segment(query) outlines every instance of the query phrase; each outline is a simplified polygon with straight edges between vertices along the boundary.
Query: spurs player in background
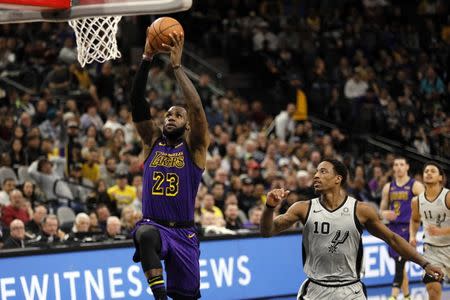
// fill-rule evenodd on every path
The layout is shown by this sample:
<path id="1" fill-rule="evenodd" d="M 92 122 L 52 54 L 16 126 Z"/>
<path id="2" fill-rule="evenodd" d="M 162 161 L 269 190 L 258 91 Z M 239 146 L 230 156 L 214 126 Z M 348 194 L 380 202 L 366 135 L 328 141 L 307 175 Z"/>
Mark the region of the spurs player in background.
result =
<path id="1" fill-rule="evenodd" d="M 313 179 L 314 188 L 320 197 L 307 201 L 298 202 L 292 205 L 285 214 L 279 215 L 274 220 L 273 213 L 274 209 L 289 192 L 283 189 L 276 189 L 269 192 L 267 198 L 266 207 L 261 218 L 261 233 L 265 238 L 279 233 L 289 228 L 298 221 L 304 223 L 302 249 L 304 270 L 308 278 L 301 286 L 298 295 L 298 299 L 311 300 L 366 299 L 365 289 L 360 279 L 363 252 L 361 235 L 364 227 L 376 237 L 384 240 L 406 259 L 423 266 L 426 272 L 438 280 L 442 279 L 443 273 L 439 268 L 431 264 L 424 258 L 406 241 L 397 234 L 391 231 L 382 223 L 377 212 L 372 206 L 348 196 L 343 188 L 346 182 L 348 173 L 344 164 L 336 160 L 324 160 L 319 164 Z"/>
<path id="2" fill-rule="evenodd" d="M 416 247 L 416 237 L 421 220 L 424 228 L 424 258 L 430 262 L 442 268 L 448 278 L 450 275 L 450 196 L 449 189 L 444 187 L 446 180 L 445 175 L 441 167 L 436 162 L 429 162 L 424 165 L 423 176 L 423 180 L 425 187 L 425 191 L 418 196 L 412 199 L 412 212 L 410 226 L 410 243 Z M 430 300 L 435 300 L 442 299 L 442 284 L 439 280 L 424 274 L 423 281 L 426 285 L 427 292 Z"/>
<path id="3" fill-rule="evenodd" d="M 411 201 L 413 197 L 418 195 L 424 191 L 423 185 L 408 175 L 409 165 L 407 161 L 404 157 L 395 157 L 393 164 L 393 180 L 384 186 L 382 192 L 382 199 L 380 205 L 380 212 L 384 219 L 388 221 L 388 228 L 400 236 L 407 241 L 409 241 L 409 226 L 411 215 Z M 393 300 L 397 299 L 401 287 L 403 294 L 403 299 L 407 300 L 410 299 L 409 290 L 409 281 L 405 267 L 406 259 L 399 254 L 393 247 L 388 247 L 389 254 L 395 261 L 395 273 L 392 285 L 392 291 L 389 300 Z"/>
<path id="4" fill-rule="evenodd" d="M 171 38 L 174 46 L 165 45 L 165 50 L 170 53 L 170 62 L 178 84 L 184 95 L 186 107 L 172 106 L 166 113 L 162 130 L 155 123 L 150 114 L 149 105 L 145 99 L 145 89 L 152 58 L 155 53 L 147 40 L 142 61 L 136 75 L 131 94 L 132 117 L 137 130 L 143 141 L 145 158 L 143 176 L 143 192 L 142 207 L 143 219 L 137 223 L 133 233 L 136 250 L 133 260 L 140 263 L 156 300 L 165 300 L 169 296 L 177 300 L 187 300 L 200 298 L 199 243 L 194 224 L 195 199 L 206 161 L 206 154 L 209 143 L 208 125 L 199 95 L 180 65 L 184 40 L 182 34 L 172 33 Z M 167 279 L 167 286 L 164 280 L 162 266 L 160 260 L 164 260 Z"/>

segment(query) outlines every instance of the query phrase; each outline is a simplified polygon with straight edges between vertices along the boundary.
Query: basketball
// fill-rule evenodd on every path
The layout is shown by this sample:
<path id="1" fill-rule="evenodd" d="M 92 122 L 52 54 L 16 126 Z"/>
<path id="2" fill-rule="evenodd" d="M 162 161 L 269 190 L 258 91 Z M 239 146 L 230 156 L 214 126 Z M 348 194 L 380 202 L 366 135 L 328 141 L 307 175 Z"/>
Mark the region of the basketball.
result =
<path id="1" fill-rule="evenodd" d="M 168 45 L 172 45 L 172 41 L 169 35 L 171 33 L 176 32 L 184 34 L 183 28 L 179 22 L 175 19 L 170 17 L 162 17 L 157 19 L 151 24 L 150 28 L 147 33 L 147 38 L 151 45 L 153 49 L 162 50 L 161 45 L 163 43 Z"/>

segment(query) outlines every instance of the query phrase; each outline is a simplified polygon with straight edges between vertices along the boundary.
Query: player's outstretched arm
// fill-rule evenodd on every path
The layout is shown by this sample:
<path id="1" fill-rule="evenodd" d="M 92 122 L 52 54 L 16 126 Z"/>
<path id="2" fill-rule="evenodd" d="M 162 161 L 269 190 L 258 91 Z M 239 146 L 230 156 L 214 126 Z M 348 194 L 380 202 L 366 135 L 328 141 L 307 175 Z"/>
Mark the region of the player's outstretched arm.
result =
<path id="1" fill-rule="evenodd" d="M 156 139 L 162 135 L 161 131 L 151 119 L 149 103 L 145 100 L 145 91 L 152 58 L 157 53 L 152 48 L 148 40 L 147 39 L 145 47 L 143 59 L 138 69 L 133 82 L 130 99 L 132 118 L 136 128 L 147 150 L 151 147 Z"/>
<path id="2" fill-rule="evenodd" d="M 278 216 L 274 220 L 273 213 L 275 207 L 280 204 L 281 200 L 285 198 L 289 193 L 289 191 L 282 189 L 274 189 L 267 194 L 266 206 L 261 217 L 260 224 L 260 230 L 263 237 L 269 237 L 277 234 L 289 228 L 299 220 L 304 222 L 306 217 L 307 211 L 309 207 L 309 201 L 304 201 L 295 203 L 290 207 L 286 213 Z"/>
<path id="3" fill-rule="evenodd" d="M 410 233 L 410 244 L 414 247 L 416 247 L 417 241 L 416 242 L 416 237 L 420 224 L 421 219 L 419 209 L 419 202 L 418 197 L 413 197 L 412 201 L 411 202 L 411 217 L 409 229 Z"/>
<path id="4" fill-rule="evenodd" d="M 364 203 L 358 202 L 357 207 L 357 217 L 361 224 L 373 235 L 383 240 L 393 248 L 398 253 L 407 260 L 413 261 L 423 267 L 427 274 L 438 280 L 442 279 L 444 275 L 441 269 L 427 262 L 411 245 L 398 235 L 387 228 L 381 221 L 374 208 Z"/>
<path id="5" fill-rule="evenodd" d="M 197 166 L 204 168 L 206 164 L 206 154 L 209 143 L 209 138 L 208 125 L 205 112 L 202 105 L 200 97 L 191 81 L 186 74 L 181 66 L 181 59 L 184 42 L 184 38 L 182 34 L 175 32 L 169 34 L 172 40 L 173 46 L 163 44 L 163 46 L 170 54 L 170 60 L 175 76 L 184 96 L 187 107 L 189 126 L 188 137 L 187 142 L 193 154 L 194 160 Z"/>

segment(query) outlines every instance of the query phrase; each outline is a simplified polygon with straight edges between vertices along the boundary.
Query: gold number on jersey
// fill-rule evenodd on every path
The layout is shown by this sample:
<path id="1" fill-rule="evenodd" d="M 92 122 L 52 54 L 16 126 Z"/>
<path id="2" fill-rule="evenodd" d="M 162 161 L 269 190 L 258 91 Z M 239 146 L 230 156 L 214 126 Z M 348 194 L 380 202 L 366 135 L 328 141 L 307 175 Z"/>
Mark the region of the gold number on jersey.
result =
<path id="1" fill-rule="evenodd" d="M 164 195 L 164 188 L 161 187 L 162 184 L 164 180 L 164 174 L 160 172 L 153 172 L 153 179 L 154 181 L 152 189 L 152 194 L 155 195 Z"/>
<path id="2" fill-rule="evenodd" d="M 176 196 L 178 193 L 179 182 L 179 178 L 177 174 L 173 173 L 168 173 L 167 176 L 166 181 L 169 182 L 169 186 L 167 187 L 166 188 L 166 195 L 169 196 Z"/>
<path id="3" fill-rule="evenodd" d="M 397 200 L 393 202 L 394 210 L 395 213 L 398 217 L 400 214 L 400 209 L 401 205 L 399 201 Z"/>
<path id="4" fill-rule="evenodd" d="M 155 195 L 165 195 L 171 197 L 175 196 L 178 194 L 179 190 L 179 178 L 177 174 L 173 173 L 167 173 L 167 175 L 161 172 L 153 172 L 153 181 L 152 194 Z M 165 180 L 168 184 L 168 186 L 164 189 L 165 188 L 161 186 Z"/>

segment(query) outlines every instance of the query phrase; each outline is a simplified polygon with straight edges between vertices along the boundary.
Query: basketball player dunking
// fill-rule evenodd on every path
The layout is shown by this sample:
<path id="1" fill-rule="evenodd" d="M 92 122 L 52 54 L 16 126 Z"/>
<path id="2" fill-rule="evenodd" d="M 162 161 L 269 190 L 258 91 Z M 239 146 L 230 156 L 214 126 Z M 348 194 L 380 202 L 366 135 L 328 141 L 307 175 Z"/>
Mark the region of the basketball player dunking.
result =
<path id="1" fill-rule="evenodd" d="M 388 227 L 407 241 L 409 241 L 409 225 L 411 214 L 411 199 L 424 191 L 423 185 L 419 182 L 408 176 L 409 165 L 406 159 L 402 157 L 395 157 L 393 164 L 393 175 L 394 179 L 390 183 L 386 183 L 382 191 L 382 199 L 380 205 L 380 210 L 381 214 L 385 220 L 389 221 Z M 406 260 L 391 247 L 389 247 L 389 254 L 395 261 L 395 272 L 390 300 L 394 300 L 398 297 L 401 287 L 403 294 L 403 299 L 410 300 L 409 291 L 409 283 L 405 268 Z"/>
<path id="2" fill-rule="evenodd" d="M 416 237 L 421 221 L 425 230 L 424 233 L 424 257 L 432 263 L 442 268 L 447 277 L 450 277 L 450 196 L 449 189 L 444 187 L 445 181 L 445 175 L 441 167 L 434 162 L 429 162 L 424 165 L 423 176 L 423 180 L 425 187 L 425 191 L 418 196 L 412 199 L 412 210 L 410 228 L 410 243 L 416 247 Z M 438 300 L 442 299 L 442 283 L 430 276 L 424 274 L 423 281 L 426 285 L 427 292 L 430 300 Z"/>
<path id="3" fill-rule="evenodd" d="M 298 299 L 313 300 L 366 299 L 365 289 L 360 280 L 360 273 L 362 265 L 362 231 L 365 227 L 369 232 L 385 241 L 404 257 L 422 266 L 426 272 L 438 280 L 442 279 L 443 273 L 439 268 L 432 265 L 425 259 L 406 241 L 398 235 L 388 229 L 381 221 L 376 211 L 372 206 L 348 196 L 343 188 L 347 178 L 347 171 L 344 164 L 336 160 L 324 160 L 319 164 L 313 180 L 314 189 L 319 193 L 321 197 L 306 201 L 297 202 L 290 207 L 286 213 L 273 218 L 274 209 L 289 192 L 283 189 L 276 189 L 269 192 L 267 198 L 266 207 L 261 218 L 261 232 L 263 236 L 269 237 L 289 228 L 298 221 L 304 223 L 303 236 L 303 260 L 304 270 L 308 278 L 301 286 L 298 295 Z"/>
<path id="4" fill-rule="evenodd" d="M 182 34 L 172 33 L 171 38 L 174 46 L 165 45 L 165 51 L 170 52 L 170 60 L 177 82 L 181 88 L 186 102 L 186 109 L 179 106 L 172 106 L 166 113 L 162 131 L 151 118 L 149 106 L 144 97 L 146 84 L 152 58 L 155 53 L 147 39 L 143 58 L 135 78 L 131 95 L 131 105 L 133 120 L 137 130 L 143 141 L 145 158 L 143 176 L 143 192 L 142 207 L 143 219 L 137 223 L 133 233 L 136 251 L 132 259 L 136 262 L 140 261 L 149 285 L 156 299 L 167 299 L 167 294 L 174 299 L 200 299 L 199 244 L 194 225 L 194 206 L 196 195 L 206 161 L 206 154 L 209 143 L 208 125 L 199 95 L 183 70 L 181 60 L 184 40 Z M 161 260 L 164 260 L 167 279 L 167 289 L 164 281 Z"/>

